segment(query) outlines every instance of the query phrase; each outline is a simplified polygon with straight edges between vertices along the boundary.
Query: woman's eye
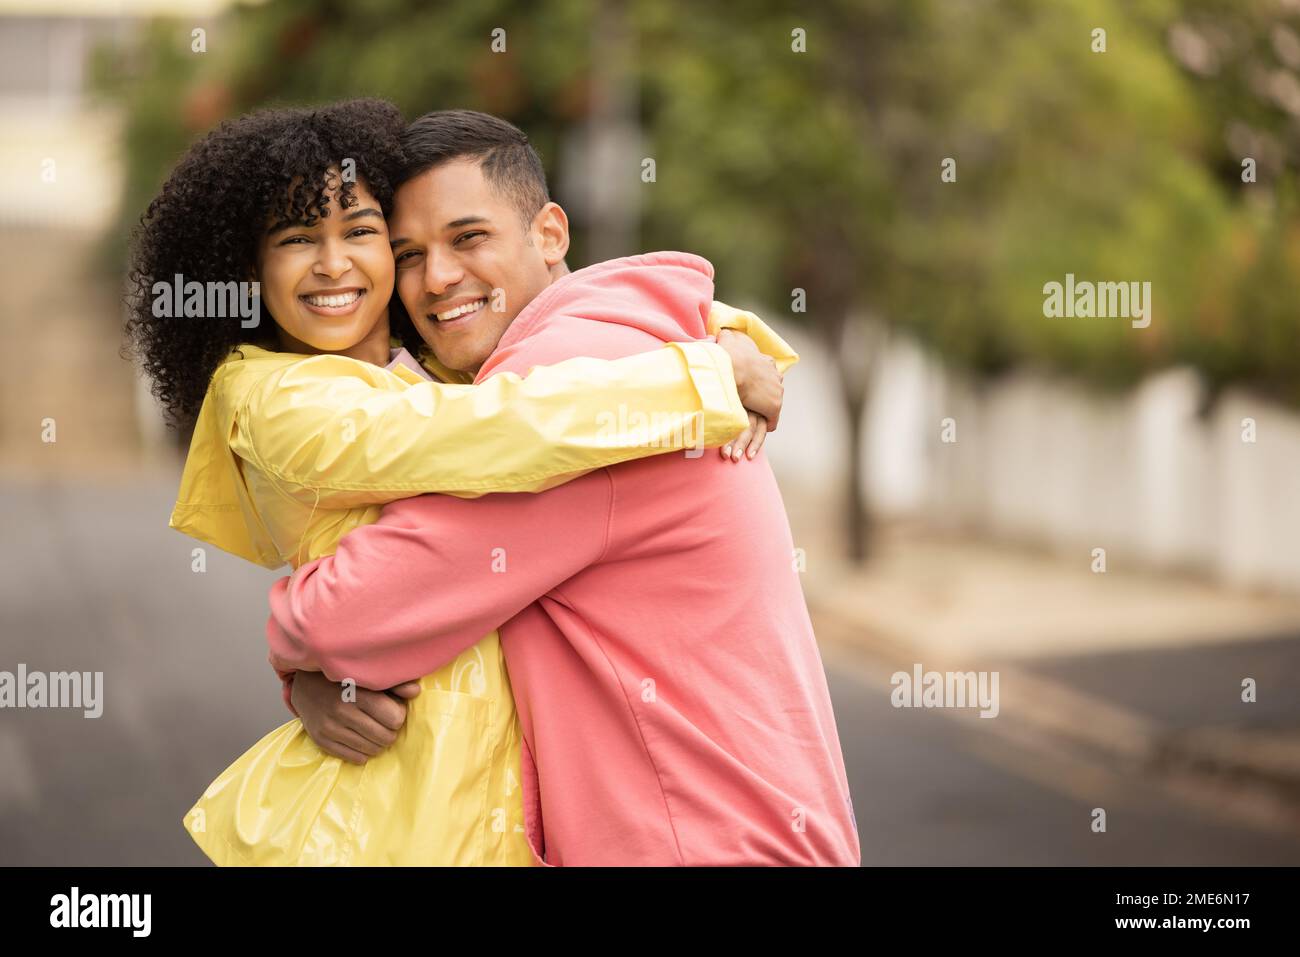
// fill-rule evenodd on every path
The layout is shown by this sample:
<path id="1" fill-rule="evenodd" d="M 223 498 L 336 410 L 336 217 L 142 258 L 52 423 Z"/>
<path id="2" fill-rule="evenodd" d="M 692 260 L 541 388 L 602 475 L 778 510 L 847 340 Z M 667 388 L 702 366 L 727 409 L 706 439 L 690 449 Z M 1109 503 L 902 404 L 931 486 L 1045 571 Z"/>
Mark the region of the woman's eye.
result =
<path id="1" fill-rule="evenodd" d="M 371 227 L 359 227 L 348 234 L 349 238 L 370 235 L 377 235 L 377 230 Z"/>
<path id="2" fill-rule="evenodd" d="M 305 236 L 294 236 L 285 239 L 278 244 L 281 245 L 287 245 L 310 242 Z"/>

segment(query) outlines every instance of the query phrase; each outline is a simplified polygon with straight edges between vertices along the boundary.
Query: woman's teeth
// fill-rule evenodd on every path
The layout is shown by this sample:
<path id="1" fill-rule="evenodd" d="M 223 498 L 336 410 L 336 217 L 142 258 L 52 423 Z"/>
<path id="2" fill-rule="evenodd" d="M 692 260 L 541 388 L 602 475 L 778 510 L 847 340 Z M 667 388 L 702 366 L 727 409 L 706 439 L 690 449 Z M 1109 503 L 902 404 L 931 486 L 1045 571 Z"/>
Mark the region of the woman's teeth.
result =
<path id="1" fill-rule="evenodd" d="M 486 304 L 486 299 L 481 299 L 435 315 L 438 321 L 447 321 L 461 317 L 477 310 Z"/>
<path id="2" fill-rule="evenodd" d="M 361 290 L 354 290 L 349 292 L 335 295 L 308 295 L 301 297 L 309 304 L 320 307 L 340 307 L 348 305 L 356 301 L 361 294 Z"/>

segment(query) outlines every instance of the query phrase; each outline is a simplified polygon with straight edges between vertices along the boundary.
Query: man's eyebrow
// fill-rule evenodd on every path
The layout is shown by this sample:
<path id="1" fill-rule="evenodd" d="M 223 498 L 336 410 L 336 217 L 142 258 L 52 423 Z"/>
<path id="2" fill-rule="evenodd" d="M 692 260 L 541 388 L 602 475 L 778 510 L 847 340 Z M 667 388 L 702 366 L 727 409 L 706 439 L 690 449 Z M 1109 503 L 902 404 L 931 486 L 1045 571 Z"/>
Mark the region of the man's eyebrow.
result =
<path id="1" fill-rule="evenodd" d="M 489 223 L 490 221 L 487 217 L 480 215 L 471 215 L 456 219 L 446 224 L 443 229 L 455 229 L 470 225 L 482 223 Z M 403 237 L 395 237 L 390 240 L 390 246 L 394 248 L 413 243 L 413 240 Z"/>

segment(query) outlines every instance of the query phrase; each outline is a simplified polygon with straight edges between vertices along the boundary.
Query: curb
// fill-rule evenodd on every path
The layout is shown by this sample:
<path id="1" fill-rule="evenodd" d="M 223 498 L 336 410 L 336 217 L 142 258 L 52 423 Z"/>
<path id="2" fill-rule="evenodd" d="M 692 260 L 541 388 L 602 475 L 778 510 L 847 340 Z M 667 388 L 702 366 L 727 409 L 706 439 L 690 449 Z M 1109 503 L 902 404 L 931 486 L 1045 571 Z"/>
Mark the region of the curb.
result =
<path id="1" fill-rule="evenodd" d="M 1269 806 L 1265 817 L 1300 827 L 1300 736 L 1216 729 L 1170 730 L 1139 714 L 1049 678 L 1000 664 L 996 669 L 999 674 L 1000 716 L 1004 714 L 1057 745 L 1094 757 L 1115 769 L 1174 781 L 1182 789 L 1199 786 L 1248 795 L 1254 804 Z M 805 581 L 804 592 L 811 615 L 817 620 L 817 639 L 847 653 L 868 656 L 877 664 L 909 671 L 918 661 L 929 671 L 979 671 L 983 663 L 979 658 L 956 661 L 951 654 L 929 651 L 904 635 L 862 615 L 850 600 Z"/>

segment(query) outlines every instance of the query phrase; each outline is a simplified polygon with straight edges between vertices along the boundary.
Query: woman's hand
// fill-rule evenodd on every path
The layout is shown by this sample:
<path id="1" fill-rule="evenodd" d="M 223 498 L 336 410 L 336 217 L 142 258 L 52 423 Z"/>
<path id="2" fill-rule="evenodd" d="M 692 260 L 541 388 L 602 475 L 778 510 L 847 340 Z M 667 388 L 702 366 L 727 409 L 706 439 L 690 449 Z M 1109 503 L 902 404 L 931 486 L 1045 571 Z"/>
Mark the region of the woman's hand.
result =
<path id="1" fill-rule="evenodd" d="M 742 455 L 750 459 L 754 457 L 763 445 L 768 431 L 765 418 L 753 412 L 748 412 L 749 425 L 737 438 L 720 449 L 720 453 L 724 459 L 728 458 L 734 461 L 739 461 Z"/>
<path id="2" fill-rule="evenodd" d="M 783 399 L 783 376 L 777 370 L 774 360 L 760 352 L 754 341 L 744 334 L 725 328 L 719 333 L 718 343 L 728 354 L 732 361 L 734 376 L 742 405 L 747 409 L 763 417 L 766 421 L 766 431 L 771 432 L 776 430 Z"/>
<path id="3" fill-rule="evenodd" d="M 742 404 L 750 413 L 750 425 L 738 438 L 721 449 L 722 456 L 738 462 L 743 454 L 751 459 L 763 445 L 767 433 L 776 429 L 783 401 L 783 376 L 778 372 L 774 361 L 759 351 L 752 338 L 727 328 L 718 334 L 718 343 L 728 354 L 732 361 L 735 380 Z"/>

